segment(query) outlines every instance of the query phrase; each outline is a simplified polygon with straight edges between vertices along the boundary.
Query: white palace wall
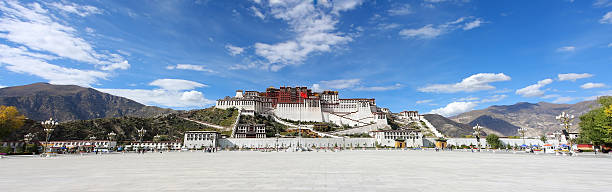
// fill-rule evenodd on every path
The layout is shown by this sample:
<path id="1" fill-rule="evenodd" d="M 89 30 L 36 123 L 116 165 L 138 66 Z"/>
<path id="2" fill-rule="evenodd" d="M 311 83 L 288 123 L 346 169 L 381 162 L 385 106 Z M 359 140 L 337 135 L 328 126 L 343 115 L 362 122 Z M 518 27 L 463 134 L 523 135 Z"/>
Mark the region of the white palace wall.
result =
<path id="1" fill-rule="evenodd" d="M 322 122 L 323 118 L 320 106 L 310 106 L 299 103 L 279 103 L 273 111 L 275 115 L 281 118 L 296 121 L 307 121 Z"/>
<path id="2" fill-rule="evenodd" d="M 524 144 L 529 145 L 537 145 L 542 146 L 544 143 L 539 139 L 525 139 L 523 142 L 523 139 L 517 139 L 502 138 L 498 139 L 505 145 L 518 146 L 520 146 Z M 463 145 L 467 146 L 472 145 L 477 145 L 478 142 L 477 142 L 476 138 L 447 138 L 447 144 L 450 145 L 459 146 Z M 427 141 L 424 141 L 424 145 L 428 147 L 434 147 L 435 145 L 435 139 L 437 138 L 426 138 Z M 486 139 L 481 137 L 480 142 L 482 146 L 486 146 L 487 144 Z"/>
<path id="3" fill-rule="evenodd" d="M 317 147 L 375 147 L 377 142 L 376 138 L 278 138 L 278 144 L 277 142 L 277 138 L 224 138 L 218 140 L 219 147 L 224 148 L 230 148 L 234 147 L 241 148 L 264 148 L 266 147 L 273 148 L 278 145 L 280 147 L 294 147 L 298 146 Z"/>

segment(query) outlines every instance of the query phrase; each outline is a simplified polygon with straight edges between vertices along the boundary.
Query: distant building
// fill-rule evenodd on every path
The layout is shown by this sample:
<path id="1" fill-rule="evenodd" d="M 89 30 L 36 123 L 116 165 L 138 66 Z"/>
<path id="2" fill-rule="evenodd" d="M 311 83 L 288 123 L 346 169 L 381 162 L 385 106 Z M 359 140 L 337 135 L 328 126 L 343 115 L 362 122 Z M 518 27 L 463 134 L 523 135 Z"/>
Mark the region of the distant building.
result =
<path id="1" fill-rule="evenodd" d="M 266 135 L 265 124 L 238 124 L 236 127 L 235 137 L 238 138 L 266 138 Z"/>
<path id="2" fill-rule="evenodd" d="M 132 142 L 131 145 L 134 148 L 142 148 L 150 150 L 156 149 L 157 150 L 180 150 L 182 147 L 182 143 L 178 142 L 168 141 L 161 141 L 157 142 L 153 141 L 145 141 L 141 142 Z"/>
<path id="3" fill-rule="evenodd" d="M 118 142 L 114 141 L 104 140 L 68 140 L 66 141 L 49 141 L 47 146 L 50 148 L 64 148 L 68 149 L 77 148 L 109 148 L 115 148 Z M 45 145 L 45 141 L 40 143 L 44 146 Z"/>
<path id="4" fill-rule="evenodd" d="M 215 131 L 186 131 L 184 137 L 184 143 L 183 141 L 184 146 L 190 149 L 196 149 L 204 147 L 217 147 L 217 142 L 219 137 L 219 133 Z"/>
<path id="5" fill-rule="evenodd" d="M 273 115 L 283 119 L 295 121 L 330 122 L 338 125 L 361 126 L 366 126 L 370 125 L 379 128 L 388 128 L 386 115 L 379 115 L 387 113 L 387 109 L 378 108 L 374 99 L 366 98 L 340 99 L 337 91 L 332 91 L 314 92 L 306 87 L 282 87 L 278 88 L 270 87 L 264 92 L 237 90 L 234 97 L 227 97 L 217 100 L 215 107 L 221 109 L 236 108 L 241 110 L 241 114 L 248 115 L 262 114 L 265 115 Z"/>
<path id="6" fill-rule="evenodd" d="M 419 121 L 421 120 L 419 115 L 418 112 L 419 111 L 401 111 L 399 115 L 399 119 L 407 120 L 412 121 Z"/>
<path id="7" fill-rule="evenodd" d="M 374 137 L 380 145 L 385 146 L 394 147 L 419 147 L 423 146 L 423 136 L 420 130 L 416 129 L 402 128 L 398 130 L 389 130 L 373 131 L 369 134 Z"/>

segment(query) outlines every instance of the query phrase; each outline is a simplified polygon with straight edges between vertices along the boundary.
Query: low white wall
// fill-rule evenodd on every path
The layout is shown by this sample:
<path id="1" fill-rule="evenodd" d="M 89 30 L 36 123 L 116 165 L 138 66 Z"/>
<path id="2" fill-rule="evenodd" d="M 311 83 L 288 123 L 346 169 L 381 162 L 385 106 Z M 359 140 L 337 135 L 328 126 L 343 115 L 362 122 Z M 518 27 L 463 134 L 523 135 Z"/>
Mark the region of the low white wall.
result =
<path id="1" fill-rule="evenodd" d="M 219 147 L 224 148 L 230 148 L 234 147 L 243 148 L 273 148 L 278 145 L 280 147 L 293 147 L 298 146 L 299 141 L 299 146 L 318 147 L 365 147 L 375 147 L 376 139 L 372 138 L 298 138 L 278 138 L 278 143 L 276 138 L 224 138 L 218 140 Z"/>
<path id="2" fill-rule="evenodd" d="M 504 145 L 519 146 L 524 145 L 522 144 L 531 145 L 537 145 L 542 146 L 543 144 L 542 140 L 536 139 L 525 139 L 523 144 L 523 139 L 518 139 L 500 138 L 500 140 Z M 465 145 L 467 146 L 472 145 L 477 145 L 478 142 L 477 142 L 476 138 L 447 138 L 447 144 L 450 145 L 458 146 Z M 424 142 L 424 145 L 428 147 L 434 147 L 435 145 L 435 139 L 437 138 L 426 138 Z M 487 144 L 486 140 L 484 137 L 480 139 L 481 146 L 486 146 Z"/>

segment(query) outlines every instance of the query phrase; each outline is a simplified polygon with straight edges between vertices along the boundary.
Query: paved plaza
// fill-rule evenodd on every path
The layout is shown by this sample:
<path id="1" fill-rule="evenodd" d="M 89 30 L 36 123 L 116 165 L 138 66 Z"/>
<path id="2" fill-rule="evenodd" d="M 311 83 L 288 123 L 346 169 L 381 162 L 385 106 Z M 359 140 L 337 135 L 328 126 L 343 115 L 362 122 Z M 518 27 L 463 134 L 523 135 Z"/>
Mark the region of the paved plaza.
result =
<path id="1" fill-rule="evenodd" d="M 11 157 L 0 159 L 0 187 L 4 192 L 19 191 L 196 191 L 393 191 L 592 191 L 612 191 L 612 179 L 611 175 L 612 159 L 609 155 L 572 157 L 548 155 L 487 153 L 419 151 L 372 151 L 312 152 L 221 152 L 215 153 L 193 152 L 173 152 L 138 154 L 73 155 L 48 158 L 20 157 Z"/>

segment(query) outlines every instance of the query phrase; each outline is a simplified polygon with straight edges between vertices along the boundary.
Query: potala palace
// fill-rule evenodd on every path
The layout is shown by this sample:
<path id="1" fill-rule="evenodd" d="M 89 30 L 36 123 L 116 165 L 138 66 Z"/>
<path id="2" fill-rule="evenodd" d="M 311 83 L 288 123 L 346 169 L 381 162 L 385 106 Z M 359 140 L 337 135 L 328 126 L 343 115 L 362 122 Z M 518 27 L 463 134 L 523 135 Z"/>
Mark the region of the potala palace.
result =
<path id="1" fill-rule="evenodd" d="M 234 107 L 241 110 L 241 114 L 250 115 L 260 114 L 265 116 L 272 115 L 273 117 L 287 120 L 307 122 L 328 122 L 340 125 L 348 125 L 354 127 L 362 127 L 367 126 L 373 129 L 383 129 L 388 127 L 386 113 L 388 109 L 379 108 L 376 104 L 375 99 L 356 98 L 346 99 L 339 98 L 338 91 L 332 91 L 314 92 L 306 87 L 279 87 L 281 88 L 268 87 L 265 92 L 237 90 L 234 97 L 227 97 L 216 101 L 216 108 L 225 109 Z"/>

